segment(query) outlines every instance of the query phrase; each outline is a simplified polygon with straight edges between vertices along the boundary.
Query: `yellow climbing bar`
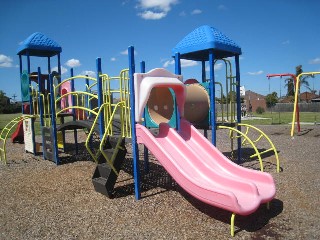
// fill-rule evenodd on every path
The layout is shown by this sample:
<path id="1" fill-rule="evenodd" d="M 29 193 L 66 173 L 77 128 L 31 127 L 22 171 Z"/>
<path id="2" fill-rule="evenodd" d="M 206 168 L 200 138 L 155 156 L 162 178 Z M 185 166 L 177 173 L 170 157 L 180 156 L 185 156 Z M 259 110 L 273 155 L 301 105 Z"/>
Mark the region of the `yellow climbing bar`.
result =
<path id="1" fill-rule="evenodd" d="M 17 117 L 10 121 L 2 130 L 0 134 L 0 160 L 4 162 L 5 164 L 7 163 L 6 154 L 6 141 L 10 132 L 17 124 L 25 119 L 32 118 L 36 116 L 30 115 L 23 115 L 18 117 Z"/>
<path id="2" fill-rule="evenodd" d="M 242 127 L 246 127 L 245 135 L 248 135 L 250 129 L 252 129 L 256 131 L 260 134 L 255 140 L 252 140 L 253 143 L 257 143 L 258 142 L 262 139 L 266 139 L 269 143 L 271 147 L 268 149 L 258 153 L 261 155 L 271 151 L 275 152 L 274 153 L 276 158 L 277 170 L 278 174 L 280 171 L 280 162 L 279 158 L 278 153 L 273 143 L 269 137 L 260 129 L 254 126 L 247 124 L 239 123 L 238 125 Z M 242 142 L 242 145 L 245 145 L 246 139 L 245 138 Z M 251 158 L 257 156 L 257 154 L 254 154 L 250 156 Z"/>
<path id="3" fill-rule="evenodd" d="M 107 137 L 109 135 L 108 133 L 112 132 L 112 131 L 108 129 L 112 129 L 113 125 L 112 125 L 115 114 L 119 107 L 121 109 L 124 104 L 124 102 L 120 102 L 118 103 L 117 103 L 110 117 L 110 121 L 109 122 L 106 126 L 105 132 L 103 137 L 100 143 L 100 145 L 99 149 L 102 154 L 106 160 L 109 165 L 115 173 L 116 175 L 120 175 L 119 174 L 113 164 L 113 159 L 116 155 L 119 149 L 120 144 L 121 144 L 122 139 L 120 136 L 117 143 L 116 148 L 110 160 L 103 148 Z M 121 125 L 121 132 L 123 132 L 123 125 Z M 123 122 L 122 119 L 120 119 L 120 122 Z M 122 115 L 121 113 L 120 116 Z"/>
<path id="4" fill-rule="evenodd" d="M 226 129 L 230 130 L 230 135 L 233 130 L 235 132 L 239 134 L 235 137 L 237 138 L 242 137 L 246 139 L 252 146 L 256 153 L 257 158 L 258 157 L 260 165 L 260 169 L 263 173 L 264 169 L 262 161 L 260 154 L 255 145 L 247 135 L 246 135 L 242 132 L 235 128 L 230 127 L 226 126 L 219 126 L 218 128 L 222 129 Z"/>
<path id="5" fill-rule="evenodd" d="M 300 77 L 306 75 L 315 75 L 320 74 L 320 72 L 307 72 L 299 74 L 296 78 L 295 95 L 294 109 L 293 114 L 292 120 L 291 133 L 291 137 L 293 137 L 294 133 L 294 129 L 295 125 L 297 110 L 298 99 L 300 88 Z"/>

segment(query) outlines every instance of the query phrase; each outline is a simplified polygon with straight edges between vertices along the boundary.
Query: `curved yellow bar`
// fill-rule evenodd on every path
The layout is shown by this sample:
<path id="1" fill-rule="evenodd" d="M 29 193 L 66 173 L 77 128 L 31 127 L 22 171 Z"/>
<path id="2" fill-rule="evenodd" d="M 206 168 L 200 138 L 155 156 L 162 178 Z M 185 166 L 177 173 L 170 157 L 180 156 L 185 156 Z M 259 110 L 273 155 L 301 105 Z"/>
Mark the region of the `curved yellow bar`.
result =
<path id="1" fill-rule="evenodd" d="M 66 79 L 62 81 L 57 86 L 56 84 L 55 88 L 59 88 L 63 83 L 73 80 L 80 79 L 88 79 L 93 81 L 97 81 L 96 78 L 94 78 L 82 75 L 78 75 L 78 76 L 71 77 Z"/>
<path id="2" fill-rule="evenodd" d="M 270 144 L 271 146 L 272 147 L 264 151 L 259 153 L 261 155 L 270 151 L 273 151 L 275 155 L 277 164 L 277 171 L 279 174 L 280 170 L 280 163 L 277 150 L 276 149 L 273 143 L 269 137 L 260 129 L 254 126 L 247 124 L 240 123 L 237 125 L 242 126 L 243 126 L 247 128 L 245 134 L 246 135 L 248 134 L 249 130 L 249 129 L 253 129 L 260 133 L 260 135 L 257 139 L 252 141 L 254 143 L 256 143 L 262 139 L 263 136 Z M 246 139 L 245 138 L 242 142 L 242 145 L 244 145 Z M 255 154 L 253 155 L 249 156 L 251 157 L 255 157 L 257 155 Z"/>
<path id="3" fill-rule="evenodd" d="M 239 135 L 234 138 L 238 138 L 242 136 L 243 137 L 251 144 L 256 153 L 255 156 L 257 156 L 259 160 L 260 165 L 260 169 L 263 173 L 264 169 L 262 161 L 260 154 L 255 145 L 249 137 L 242 132 L 235 128 L 230 127 L 226 126 L 220 126 L 217 128 L 223 129 L 227 129 L 231 131 L 229 132 L 233 131 L 239 134 Z"/>
<path id="4" fill-rule="evenodd" d="M 6 141 L 11 130 L 14 127 L 20 122 L 26 119 L 36 117 L 33 115 L 23 115 L 18 117 L 17 117 L 12 120 L 7 124 L 5 126 L 2 130 L 0 134 L 1 145 L 0 148 L 0 160 L 7 164 L 6 153 Z"/>
<path id="5" fill-rule="evenodd" d="M 304 75 L 315 75 L 320 74 L 320 72 L 306 72 L 299 74 L 296 78 L 297 82 L 296 80 L 295 93 L 295 97 L 294 108 L 292 120 L 291 135 L 292 138 L 294 134 L 294 128 L 296 119 L 296 115 L 297 109 L 298 99 L 300 87 L 300 77 Z"/>

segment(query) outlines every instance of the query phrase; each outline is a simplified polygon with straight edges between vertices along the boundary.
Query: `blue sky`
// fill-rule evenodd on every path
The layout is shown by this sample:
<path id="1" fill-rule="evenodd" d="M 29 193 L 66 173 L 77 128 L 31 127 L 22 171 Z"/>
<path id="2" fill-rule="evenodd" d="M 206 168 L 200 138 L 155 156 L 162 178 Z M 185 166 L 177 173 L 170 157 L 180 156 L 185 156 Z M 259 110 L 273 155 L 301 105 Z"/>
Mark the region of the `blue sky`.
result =
<path id="1" fill-rule="evenodd" d="M 243 49 L 240 62 L 241 83 L 245 88 L 265 95 L 269 93 L 269 84 L 266 74 L 271 73 L 282 73 L 286 72 L 295 73 L 295 66 L 302 64 L 304 72 L 313 71 L 320 71 L 320 0 L 272 0 L 266 1 L 244 0 L 107 0 L 76 1 L 72 0 L 32 0 L 28 1 L 20 0 L 3 0 L 0 4 L 1 8 L 0 23 L 0 87 L 10 98 L 15 93 L 20 101 L 19 59 L 16 53 L 20 43 L 34 32 L 40 32 L 53 39 L 62 46 L 61 63 L 64 71 L 62 78 L 67 78 L 70 74 L 70 67 L 74 67 L 75 74 L 95 73 L 95 59 L 101 56 L 103 72 L 115 77 L 121 69 L 129 67 L 126 52 L 128 46 L 133 45 L 136 51 L 136 65 L 139 72 L 139 62 L 145 60 L 147 70 L 158 67 L 164 67 L 174 72 L 171 55 L 172 48 L 190 32 L 203 25 L 208 25 L 216 28 L 233 40 Z M 193 78 L 201 79 L 201 66 L 196 63 L 184 62 L 182 72 L 184 79 Z M 284 81 L 274 77 L 270 83 L 270 91 L 276 91 L 285 94 Z M 38 66 L 45 68 L 45 61 L 37 58 L 31 58 L 31 70 L 35 72 Z M 216 65 L 216 81 L 224 81 L 224 70 L 220 65 Z M 310 87 L 320 91 L 320 76 L 310 80 Z M 52 61 L 52 68 L 57 66 L 56 60 Z"/>

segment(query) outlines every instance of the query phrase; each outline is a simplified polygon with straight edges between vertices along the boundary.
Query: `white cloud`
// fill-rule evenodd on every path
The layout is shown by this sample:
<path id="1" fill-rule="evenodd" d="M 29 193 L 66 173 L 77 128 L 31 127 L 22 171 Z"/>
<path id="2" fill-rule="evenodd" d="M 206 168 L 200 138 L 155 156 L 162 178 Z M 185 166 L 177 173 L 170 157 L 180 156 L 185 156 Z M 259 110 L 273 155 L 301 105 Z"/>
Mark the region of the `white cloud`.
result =
<path id="1" fill-rule="evenodd" d="M 161 11 L 168 12 L 171 10 L 171 5 L 174 5 L 178 3 L 180 1 L 176 0 L 139 0 L 139 6 L 143 9 L 157 9 Z"/>
<path id="2" fill-rule="evenodd" d="M 259 75 L 263 74 L 264 71 L 260 70 L 261 71 L 253 72 L 248 72 L 249 75 Z"/>
<path id="3" fill-rule="evenodd" d="M 186 12 L 184 11 L 183 11 L 179 13 L 179 16 L 183 17 L 186 16 Z"/>
<path id="4" fill-rule="evenodd" d="M 67 68 L 66 68 L 62 66 L 61 67 L 61 75 L 66 74 L 64 73 L 68 72 Z M 52 67 L 51 71 L 55 71 L 58 72 L 58 67 L 57 66 L 53 68 Z"/>
<path id="5" fill-rule="evenodd" d="M 64 64 L 67 65 L 69 67 L 79 67 L 81 64 L 79 60 L 75 59 L 71 59 L 69 60 Z"/>
<path id="6" fill-rule="evenodd" d="M 149 20 L 158 20 L 163 18 L 167 16 L 167 14 L 171 9 L 171 7 L 179 2 L 178 0 L 139 0 L 138 3 L 138 8 L 142 9 L 144 11 L 137 14 L 141 17 L 144 19 Z"/>
<path id="7" fill-rule="evenodd" d="M 190 60 L 181 59 L 181 67 L 190 67 L 198 65 L 198 62 Z"/>
<path id="8" fill-rule="evenodd" d="M 94 71 L 86 70 L 87 71 L 83 71 L 82 70 L 81 75 L 88 75 L 90 77 L 95 78 L 96 77 L 96 73 Z"/>
<path id="9" fill-rule="evenodd" d="M 198 64 L 198 62 L 190 60 L 182 59 L 181 60 L 181 66 L 182 68 L 189 67 L 197 66 Z M 174 60 L 169 60 L 164 62 L 163 67 L 166 68 L 170 65 L 174 65 L 175 64 L 175 60 L 173 59 Z"/>
<path id="10" fill-rule="evenodd" d="M 128 55 L 128 49 L 125 50 L 120 52 L 121 55 Z M 138 55 L 137 51 L 135 49 L 134 51 L 134 55 Z"/>
<path id="11" fill-rule="evenodd" d="M 194 9 L 191 13 L 191 15 L 195 15 L 203 13 L 202 12 L 202 10 L 198 9 Z"/>
<path id="12" fill-rule="evenodd" d="M 218 6 L 218 10 L 227 10 L 227 7 L 225 5 L 221 4 Z"/>
<path id="13" fill-rule="evenodd" d="M 309 61 L 309 64 L 320 64 L 320 58 L 318 57 Z"/>
<path id="14" fill-rule="evenodd" d="M 285 40 L 287 41 L 283 41 L 282 44 L 285 45 L 290 44 L 290 40 Z"/>
<path id="15" fill-rule="evenodd" d="M 224 65 L 224 63 L 220 62 L 219 63 L 215 63 L 214 66 L 214 70 L 216 71 L 221 70 Z M 207 73 L 208 71 L 209 73 L 210 69 L 209 65 L 207 65 L 205 70 L 206 70 Z"/>
<path id="16" fill-rule="evenodd" d="M 12 61 L 13 62 L 12 58 L 8 57 L 8 56 L 1 54 L 0 55 L 0 67 L 13 67 Z"/>
<path id="17" fill-rule="evenodd" d="M 163 65 L 164 68 L 166 68 L 170 65 L 172 65 L 176 62 L 173 60 L 167 60 L 169 61 L 165 61 Z"/>
<path id="18" fill-rule="evenodd" d="M 140 16 L 144 19 L 149 20 L 158 20 L 163 18 L 166 17 L 167 13 L 168 12 L 156 12 L 150 11 L 146 11 L 142 13 L 137 14 Z"/>
<path id="19" fill-rule="evenodd" d="M 117 58 L 113 57 L 109 60 L 112 61 L 113 61 L 113 62 L 117 60 L 115 59 Z"/>

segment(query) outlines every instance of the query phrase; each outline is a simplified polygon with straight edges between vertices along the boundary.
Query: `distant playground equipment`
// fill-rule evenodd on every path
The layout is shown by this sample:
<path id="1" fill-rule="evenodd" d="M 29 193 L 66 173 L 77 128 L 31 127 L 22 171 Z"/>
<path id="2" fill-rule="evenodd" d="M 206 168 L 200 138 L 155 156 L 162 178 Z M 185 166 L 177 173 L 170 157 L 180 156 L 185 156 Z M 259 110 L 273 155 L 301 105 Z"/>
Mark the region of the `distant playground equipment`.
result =
<path id="1" fill-rule="evenodd" d="M 294 89 L 296 86 L 296 75 L 291 73 L 281 73 L 279 74 L 267 74 L 267 77 L 269 81 L 269 95 L 270 93 L 270 78 L 276 77 L 280 77 L 282 80 L 282 77 L 292 77 L 294 81 Z M 300 121 L 299 106 L 297 102 L 296 105 L 296 110 L 297 108 L 296 115 L 296 119 L 297 129 L 299 133 L 300 131 Z M 280 87 L 280 93 L 281 91 L 281 85 Z M 280 111 L 279 114 L 280 116 Z M 279 118 L 280 120 L 280 117 Z"/>
<path id="2" fill-rule="evenodd" d="M 147 169 L 148 163 L 147 149 L 151 152 L 179 185 L 196 198 L 206 203 L 232 212 L 231 219 L 231 235 L 234 236 L 234 220 L 236 214 L 245 215 L 253 213 L 263 203 L 269 203 L 275 196 L 275 182 L 270 174 L 241 167 L 228 159 L 216 148 L 216 131 L 218 125 L 216 113 L 214 61 L 235 56 L 236 76 L 228 75 L 229 90 L 236 90 L 237 97 L 235 101 L 230 101 L 230 114 L 226 114 L 231 124 L 221 119 L 221 126 L 229 126 L 233 137 L 237 136 L 239 154 L 242 145 L 248 142 L 254 147 L 263 171 L 260 154 L 254 144 L 266 134 L 253 141 L 246 135 L 253 126 L 241 125 L 239 57 L 241 50 L 233 41 L 214 28 L 207 26 L 202 26 L 185 37 L 173 50 L 176 67 L 175 74 L 159 68 L 145 73 L 144 63 L 141 64 L 141 73 L 135 73 L 134 47 L 128 47 L 129 67 L 120 72 L 119 76 L 113 77 L 102 73 L 101 58 L 96 61 L 96 78 L 85 76 L 74 76 L 71 69 L 71 77 L 61 81 L 60 56 L 61 48 L 57 43 L 40 33 L 35 33 L 25 40 L 19 48 L 22 100 L 24 105 L 29 106 L 30 111 L 27 116 L 24 109 L 22 117 L 11 121 L 1 133 L 4 145 L 1 149 L 1 159 L 6 163 L 5 140 L 14 125 L 26 118 L 30 119 L 39 118 L 42 137 L 42 152 L 44 158 L 60 164 L 61 160 L 60 153 L 65 150 L 65 131 L 69 130 L 73 131 L 76 151 L 77 151 L 77 129 L 85 129 L 87 136 L 85 144 L 87 150 L 97 165 L 92 178 L 95 190 L 107 196 L 112 197 L 116 181 L 126 154 L 125 139 L 131 137 L 135 194 L 136 200 L 141 198 L 138 144 L 144 144 L 145 148 L 144 162 Z M 202 83 L 183 84 L 180 59 L 190 59 L 202 62 Z M 30 72 L 30 56 L 47 57 L 49 75 L 42 75 L 40 67 L 35 74 Z M 25 151 L 36 153 L 34 127 L 34 120 L 27 123 L 32 135 L 24 136 L 34 144 Z M 197 126 L 207 130 L 211 127 L 212 133 L 211 142 L 194 127 L 192 123 L 202 123 Z M 58 73 L 51 73 L 50 58 L 57 55 L 58 63 Z M 76 90 L 74 81 L 85 81 L 85 90 Z M 208 81 L 205 70 L 205 61 L 210 63 L 210 76 Z M 27 56 L 27 70 L 23 71 L 22 56 Z M 159 134 L 155 135 L 148 128 L 157 126 Z M 246 132 L 241 133 L 241 126 L 246 127 Z M 270 150 L 276 151 L 272 143 Z M 92 143 L 98 140 L 98 146 Z M 199 114 L 191 114 L 199 110 Z M 186 116 L 193 122 L 187 121 Z"/>
<path id="3" fill-rule="evenodd" d="M 299 121 L 299 104 L 298 106 L 299 100 L 300 84 L 300 80 L 301 76 L 306 75 L 311 75 L 311 76 L 320 74 L 320 72 L 304 72 L 300 74 L 296 77 L 295 88 L 295 96 L 294 107 L 292 119 L 291 133 L 291 137 L 295 136 L 294 135 L 295 123 L 297 121 Z M 300 129 L 297 130 L 300 131 Z"/>

